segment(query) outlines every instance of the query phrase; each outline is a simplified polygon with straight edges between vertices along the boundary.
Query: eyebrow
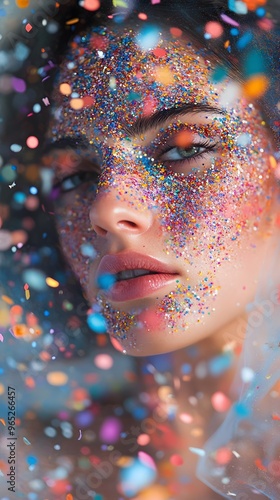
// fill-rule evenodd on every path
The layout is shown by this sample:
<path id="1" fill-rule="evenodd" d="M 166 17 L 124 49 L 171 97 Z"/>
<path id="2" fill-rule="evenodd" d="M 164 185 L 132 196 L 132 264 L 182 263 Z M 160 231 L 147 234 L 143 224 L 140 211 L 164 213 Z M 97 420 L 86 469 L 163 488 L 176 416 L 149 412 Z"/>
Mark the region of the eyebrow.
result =
<path id="1" fill-rule="evenodd" d="M 130 126 L 123 127 L 124 132 L 131 138 L 138 135 L 142 135 L 150 129 L 160 126 L 168 120 L 186 114 L 197 114 L 202 112 L 206 112 L 210 114 L 215 114 L 226 115 L 226 113 L 223 109 L 206 104 L 200 103 L 199 104 L 193 103 L 187 103 L 180 106 L 175 106 L 167 109 L 159 110 L 148 116 L 140 117 Z M 50 142 L 46 145 L 44 153 L 47 153 L 54 149 L 64 149 L 69 148 L 74 149 L 85 149 L 90 148 L 90 144 L 87 139 L 79 135 L 74 136 L 69 136 L 61 138 L 56 141 Z"/>

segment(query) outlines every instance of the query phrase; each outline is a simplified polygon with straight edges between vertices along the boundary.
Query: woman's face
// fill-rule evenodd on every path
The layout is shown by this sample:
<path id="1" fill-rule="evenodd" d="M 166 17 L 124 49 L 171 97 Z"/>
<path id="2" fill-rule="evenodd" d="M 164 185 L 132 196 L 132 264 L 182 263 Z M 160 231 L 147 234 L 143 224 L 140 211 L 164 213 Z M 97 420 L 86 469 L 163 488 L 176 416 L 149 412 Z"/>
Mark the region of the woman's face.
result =
<path id="1" fill-rule="evenodd" d="M 100 28 L 74 41 L 61 69 L 54 97 L 56 109 L 51 130 L 52 141 L 59 141 L 51 154 L 60 193 L 55 202 L 57 223 L 63 251 L 80 280 L 92 307 L 93 321 L 100 313 L 105 319 L 113 345 L 132 355 L 146 355 L 175 350 L 201 340 L 224 326 L 243 313 L 246 305 L 253 297 L 259 271 L 266 251 L 274 197 L 272 145 L 268 131 L 260 113 L 248 99 L 240 96 L 239 87 L 229 76 L 215 84 L 212 77 L 216 65 L 207 58 L 206 50 L 198 49 L 184 38 L 175 38 L 167 29 L 158 34 L 157 44 L 151 49 L 145 47 L 145 36 L 129 28 L 121 32 Z"/>

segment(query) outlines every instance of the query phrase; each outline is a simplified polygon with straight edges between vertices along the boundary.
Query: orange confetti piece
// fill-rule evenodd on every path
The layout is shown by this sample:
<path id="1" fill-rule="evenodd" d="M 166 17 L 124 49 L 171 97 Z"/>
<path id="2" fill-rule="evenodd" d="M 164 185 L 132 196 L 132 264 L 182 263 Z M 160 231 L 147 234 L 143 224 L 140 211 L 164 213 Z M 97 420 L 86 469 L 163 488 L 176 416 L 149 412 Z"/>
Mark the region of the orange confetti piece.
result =
<path id="1" fill-rule="evenodd" d="M 78 110 L 82 108 L 83 108 L 84 102 L 83 104 L 83 99 L 79 98 L 72 98 L 70 101 L 70 105 L 72 109 Z"/>
<path id="2" fill-rule="evenodd" d="M 272 414 L 272 419 L 276 421 L 280 421 L 280 415 L 276 414 Z"/>
<path id="3" fill-rule="evenodd" d="M 6 423 L 4 419 L 0 418 L 0 422 L 5 426 L 6 426 Z"/>
<path id="4" fill-rule="evenodd" d="M 67 83 L 61 83 L 59 87 L 59 91 L 64 95 L 66 95 L 66 96 L 71 94 L 72 90 L 71 91 L 71 86 Z"/>
<path id="5" fill-rule="evenodd" d="M 162 66 L 164 67 L 157 67 L 155 71 L 155 80 L 163 85 L 172 85 L 174 82 L 174 78 L 172 73 L 170 70 L 166 65 L 166 67 Z"/>
<path id="6" fill-rule="evenodd" d="M 30 388 L 31 388 L 31 389 L 35 387 L 35 385 L 36 385 L 34 380 L 33 378 L 29 376 L 30 377 L 26 377 L 25 381 L 25 385 Z"/>
<path id="7" fill-rule="evenodd" d="M 69 20 L 64 24 L 68 25 L 72 25 L 75 24 L 79 22 L 79 18 L 74 18 L 70 20 Z"/>
<path id="8" fill-rule="evenodd" d="M 14 302 L 11 298 L 6 295 L 2 295 L 1 298 L 3 301 L 9 305 L 13 305 L 14 303 Z"/>
<path id="9" fill-rule="evenodd" d="M 16 4 L 18 8 L 27 8 L 29 5 L 29 0 L 16 0 Z"/>
<path id="10" fill-rule="evenodd" d="M 251 77 L 244 83 L 243 87 L 243 91 L 245 95 L 245 97 L 255 99 L 260 97 L 265 93 L 269 86 L 269 79 L 263 74 L 259 74 Z"/>
<path id="11" fill-rule="evenodd" d="M 262 463 L 261 459 L 256 459 L 255 462 L 255 464 L 259 470 L 265 471 L 267 470 L 265 466 Z"/>
<path id="12" fill-rule="evenodd" d="M 53 278 L 49 277 L 47 277 L 46 280 L 45 279 L 47 285 L 53 288 L 57 288 L 59 286 L 59 282 Z"/>
<path id="13" fill-rule="evenodd" d="M 190 147 L 193 141 L 193 135 L 191 132 L 182 130 L 177 134 L 175 138 L 175 145 L 181 148 L 185 148 Z"/>
<path id="14" fill-rule="evenodd" d="M 13 336 L 17 338 L 22 337 L 28 333 L 28 330 L 26 325 L 24 324 L 16 324 L 12 329 Z"/>

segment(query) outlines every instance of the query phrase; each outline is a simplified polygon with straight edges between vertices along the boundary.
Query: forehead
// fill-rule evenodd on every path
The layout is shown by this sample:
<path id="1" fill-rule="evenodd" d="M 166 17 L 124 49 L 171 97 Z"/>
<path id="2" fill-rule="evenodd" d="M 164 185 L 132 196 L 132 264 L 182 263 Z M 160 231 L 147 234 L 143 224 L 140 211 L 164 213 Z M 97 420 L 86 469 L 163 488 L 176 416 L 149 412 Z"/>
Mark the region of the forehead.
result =
<path id="1" fill-rule="evenodd" d="M 143 33 L 129 27 L 120 29 L 100 27 L 89 30 L 74 39 L 60 69 L 53 96 L 57 110 L 56 115 L 57 134 L 66 123 L 67 119 L 77 127 L 87 120 L 94 121 L 97 127 L 117 130 L 141 115 L 150 114 L 155 110 L 159 110 L 184 103 L 217 104 L 219 92 L 217 87 L 212 81 L 213 64 L 209 60 L 206 49 L 196 47 L 186 38 L 173 38 L 167 29 L 151 27 Z"/>

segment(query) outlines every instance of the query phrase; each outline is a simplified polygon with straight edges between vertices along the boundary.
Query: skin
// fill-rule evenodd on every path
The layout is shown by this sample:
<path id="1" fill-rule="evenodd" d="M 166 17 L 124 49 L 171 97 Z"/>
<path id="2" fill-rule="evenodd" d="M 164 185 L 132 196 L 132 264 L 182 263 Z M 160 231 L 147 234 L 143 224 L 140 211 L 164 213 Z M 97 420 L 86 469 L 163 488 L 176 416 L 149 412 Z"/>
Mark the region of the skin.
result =
<path id="1" fill-rule="evenodd" d="M 259 272 L 263 271 L 273 252 L 278 233 L 275 221 L 277 210 L 277 191 L 273 171 L 273 142 L 260 111 L 240 90 L 232 101 L 226 104 L 221 98 L 230 84 L 236 83 L 230 75 L 218 83 L 213 83 L 212 76 L 215 64 L 206 52 L 193 46 L 186 38 L 173 39 L 167 30 L 161 30 L 157 46 L 163 52 L 143 51 L 135 42 L 135 32 L 128 28 L 119 34 L 115 28 L 91 33 L 89 42 L 73 43 L 69 55 L 62 65 L 54 98 L 56 109 L 50 132 L 51 140 L 58 141 L 65 137 L 80 138 L 75 148 L 54 148 L 45 163 L 51 163 L 55 171 L 55 181 L 66 190 L 65 177 L 80 182 L 76 189 L 60 194 L 55 200 L 57 223 L 63 251 L 80 280 L 93 310 L 105 316 L 113 345 L 125 353 L 137 356 L 156 354 L 176 350 L 212 337 L 212 341 L 220 346 L 226 342 L 227 324 L 233 333 L 246 315 L 246 306 L 254 297 L 259 281 Z M 113 303 L 95 284 L 96 271 L 103 256 L 132 251 L 156 258 L 178 274 L 173 282 L 142 299 Z M 184 106 L 186 102 L 196 105 L 199 111 L 189 111 L 170 117 L 145 131 L 130 130 L 139 118 L 163 109 Z M 74 96 L 62 94 L 59 85 L 69 83 Z M 91 245 L 91 257 L 84 255 L 86 243 Z M 85 171 L 86 178 L 70 177 Z M 86 97 L 84 108 L 78 109 L 81 99 Z M 206 104 L 216 111 L 198 107 Z"/>

